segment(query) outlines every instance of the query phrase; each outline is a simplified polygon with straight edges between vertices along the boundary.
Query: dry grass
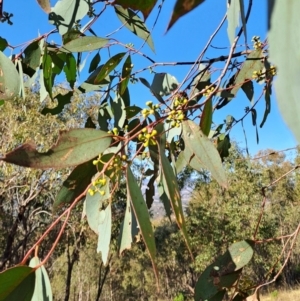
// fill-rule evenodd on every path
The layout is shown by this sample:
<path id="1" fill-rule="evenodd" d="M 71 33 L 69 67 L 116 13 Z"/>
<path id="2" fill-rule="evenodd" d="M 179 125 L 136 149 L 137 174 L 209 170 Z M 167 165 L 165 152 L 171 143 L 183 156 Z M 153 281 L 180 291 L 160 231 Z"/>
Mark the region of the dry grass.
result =
<path id="1" fill-rule="evenodd" d="M 266 295 L 262 295 L 260 299 L 262 301 L 300 301 L 300 288 L 293 290 L 275 290 Z"/>

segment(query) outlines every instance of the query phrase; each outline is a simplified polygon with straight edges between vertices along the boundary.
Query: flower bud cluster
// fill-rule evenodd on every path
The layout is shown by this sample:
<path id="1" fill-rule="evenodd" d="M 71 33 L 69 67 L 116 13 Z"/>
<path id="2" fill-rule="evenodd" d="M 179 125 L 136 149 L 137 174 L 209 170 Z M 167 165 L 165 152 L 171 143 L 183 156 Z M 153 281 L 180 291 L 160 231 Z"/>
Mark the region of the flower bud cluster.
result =
<path id="1" fill-rule="evenodd" d="M 150 145 L 156 145 L 157 143 L 155 137 L 157 135 L 157 131 L 154 129 L 153 129 L 150 131 L 147 130 L 147 128 L 143 128 L 141 133 L 138 136 L 138 140 L 142 142 L 144 147 L 148 147 Z"/>
<path id="2" fill-rule="evenodd" d="M 114 127 L 116 128 L 111 129 L 113 130 L 108 131 L 108 134 L 115 134 L 113 135 L 117 136 L 119 135 L 119 131 L 118 128 Z"/>
<path id="3" fill-rule="evenodd" d="M 206 86 L 205 89 L 207 89 L 203 92 L 203 96 L 207 97 L 214 91 L 214 87 L 209 88 L 209 86 Z"/>
<path id="4" fill-rule="evenodd" d="M 182 120 L 186 119 L 185 118 L 185 116 L 183 110 L 172 110 L 169 114 L 167 118 L 166 122 L 170 123 L 171 127 L 180 127 Z"/>
<path id="5" fill-rule="evenodd" d="M 260 37 L 258 36 L 253 36 L 252 40 L 251 40 L 253 43 L 253 47 L 255 50 L 263 48 L 262 47 L 262 42 L 260 41 Z"/>
<path id="6" fill-rule="evenodd" d="M 92 181 L 93 188 L 89 188 L 88 191 L 88 192 L 92 197 L 95 193 L 99 192 L 101 196 L 104 196 L 105 194 L 105 190 L 103 190 L 105 187 L 107 183 L 107 181 L 105 177 L 101 178 L 99 178 L 95 180 Z"/>
<path id="7" fill-rule="evenodd" d="M 148 117 L 148 115 L 153 115 L 155 112 L 159 107 L 159 105 L 158 104 L 154 105 L 152 101 L 148 101 L 147 103 L 146 101 L 146 105 L 150 108 L 144 109 L 142 110 L 142 114 L 144 118 Z"/>
<path id="8" fill-rule="evenodd" d="M 175 109 L 181 107 L 182 107 L 186 104 L 188 103 L 188 99 L 184 97 L 182 97 L 178 96 L 174 98 L 173 106 Z"/>
<path id="9" fill-rule="evenodd" d="M 264 75 L 262 71 L 263 70 L 258 70 L 260 71 L 253 71 L 252 78 L 253 79 L 257 81 L 257 82 L 261 81 L 264 77 Z"/>

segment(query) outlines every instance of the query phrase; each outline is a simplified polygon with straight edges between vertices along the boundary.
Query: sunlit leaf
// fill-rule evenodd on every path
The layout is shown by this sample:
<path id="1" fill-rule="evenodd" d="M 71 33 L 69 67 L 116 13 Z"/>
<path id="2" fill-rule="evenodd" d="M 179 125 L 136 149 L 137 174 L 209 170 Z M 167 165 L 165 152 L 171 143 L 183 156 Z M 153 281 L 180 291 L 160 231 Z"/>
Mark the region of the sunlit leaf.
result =
<path id="1" fill-rule="evenodd" d="M 35 280 L 35 286 L 34 293 L 32 297 L 31 301 L 52 301 L 53 299 L 51 286 L 48 274 L 44 266 L 39 267 L 35 272 L 36 279 Z M 30 261 L 29 266 L 33 268 L 39 265 L 40 261 L 38 257 L 33 257 Z"/>
<path id="2" fill-rule="evenodd" d="M 44 11 L 44 12 L 49 13 L 51 12 L 51 9 L 50 0 L 37 0 L 37 1 L 40 6 Z"/>
<path id="3" fill-rule="evenodd" d="M 167 31 L 172 27 L 177 20 L 181 17 L 194 9 L 199 5 L 203 3 L 206 0 L 193 0 L 195 1 L 187 0 L 177 0 L 175 6 L 173 10 L 172 16 L 168 26 Z"/>
<path id="4" fill-rule="evenodd" d="M 106 210 L 101 210 L 99 214 L 98 235 L 97 252 L 101 252 L 102 260 L 104 265 L 108 264 L 107 263 L 109 251 L 109 247 L 111 238 L 111 225 L 112 221 L 111 208 L 111 204 L 110 204 L 104 209 Z"/>
<path id="5" fill-rule="evenodd" d="M 97 37 L 83 36 L 69 42 L 60 48 L 60 51 L 65 52 L 82 52 L 91 51 L 103 48 L 108 42 L 108 39 Z"/>
<path id="6" fill-rule="evenodd" d="M 94 84 L 99 84 L 111 71 L 115 69 L 118 64 L 119 64 L 126 53 L 124 51 L 123 53 L 119 53 L 110 58 L 102 67 L 96 77 L 94 81 Z"/>
<path id="7" fill-rule="evenodd" d="M 224 170 L 222 164 L 220 156 L 218 152 L 212 142 L 201 132 L 200 128 L 197 124 L 190 120 L 183 121 L 183 136 L 185 147 L 189 151 L 188 155 L 192 155 L 189 160 L 194 160 L 199 163 L 199 167 L 197 170 L 201 169 L 204 166 L 218 182 L 222 187 L 227 187 L 227 178 Z"/>
<path id="8" fill-rule="evenodd" d="M 54 25 L 58 28 L 60 34 L 63 35 L 74 27 L 75 22 L 79 21 L 88 13 L 89 9 L 89 5 L 87 1 L 83 0 L 59 0 L 51 10 L 49 17 L 49 22 Z"/>
<path id="9" fill-rule="evenodd" d="M 240 11 L 241 9 L 240 4 L 240 0 L 231 0 L 227 2 L 230 3 L 227 10 L 227 19 L 228 23 L 227 32 L 230 43 L 231 44 L 233 44 L 235 37 L 236 33 L 236 29 L 239 27 L 240 23 Z"/>
<path id="10" fill-rule="evenodd" d="M 67 54 L 65 53 L 50 51 L 49 54 L 51 56 L 52 64 L 53 62 L 52 69 L 52 73 L 57 74 L 57 75 L 61 73 L 66 62 L 66 58 Z"/>
<path id="11" fill-rule="evenodd" d="M 34 292 L 35 282 L 35 269 L 25 266 L 15 266 L 17 267 L 10 268 L 0 273 L 0 300 L 7 300 L 9 301 L 20 300 L 20 296 L 22 296 L 22 301 L 31 301 Z"/>
<path id="12" fill-rule="evenodd" d="M 119 6 L 115 6 L 115 10 L 117 15 L 120 20 L 125 26 L 127 28 L 133 33 L 145 41 L 146 41 L 149 46 L 153 52 L 155 52 L 154 45 L 151 35 L 145 24 L 139 17 L 136 12 L 135 12 L 130 9 L 123 9 L 123 8 Z"/>
<path id="13" fill-rule="evenodd" d="M 86 162 L 77 166 L 63 183 L 57 195 L 53 204 L 53 210 L 54 212 L 61 207 L 72 203 L 77 197 L 83 193 L 91 182 L 93 176 L 96 174 L 97 170 L 95 166 L 92 162 L 93 160 Z"/>
<path id="14" fill-rule="evenodd" d="M 20 80 L 19 75 L 14 65 L 9 58 L 4 55 L 0 50 L 0 99 L 3 100 L 13 99 L 15 97 L 19 95 L 20 89 Z"/>
<path id="15" fill-rule="evenodd" d="M 119 84 L 119 94 L 122 95 L 125 91 L 128 85 L 128 84 L 130 77 L 131 72 L 133 67 L 130 56 L 128 56 L 123 66 L 122 71 L 122 76 L 121 80 L 122 80 Z"/>
<path id="16" fill-rule="evenodd" d="M 161 96 L 167 96 L 171 94 L 178 86 L 178 82 L 176 78 L 173 76 L 169 74 L 165 73 L 156 73 L 153 80 L 151 87 L 151 90 L 156 94 L 157 94 Z"/>
<path id="17" fill-rule="evenodd" d="M 72 89 L 74 88 L 74 85 L 76 81 L 76 73 L 77 69 L 76 65 L 76 61 L 73 55 L 73 54 L 68 53 L 66 56 L 66 63 L 63 69 L 65 73 L 67 80 L 69 83 Z"/>
<path id="18" fill-rule="evenodd" d="M 116 0 L 115 3 L 116 4 L 120 5 L 124 8 L 130 8 L 134 10 L 137 10 L 142 12 L 145 19 L 147 19 L 148 16 L 152 10 L 155 5 L 157 1 L 158 0 Z"/>
<path id="19" fill-rule="evenodd" d="M 53 168 L 63 168 L 78 165 L 90 160 L 97 156 L 106 149 L 107 149 L 111 142 L 111 137 L 104 131 L 93 129 L 74 129 L 62 133 L 57 142 L 51 149 L 44 153 L 37 152 L 35 143 L 26 143 L 17 148 L 4 156 L 1 160 L 18 165 L 22 166 L 42 169 Z"/>
<path id="20" fill-rule="evenodd" d="M 295 29 L 300 28 L 300 20 L 298 12 L 300 11 L 300 2 L 296 0 L 287 1 L 276 1 L 272 12 L 271 25 L 268 41 L 269 41 L 270 60 L 278 69 L 278 75 L 275 84 L 276 93 L 279 109 L 284 119 L 294 134 L 299 143 L 300 141 L 300 128 L 299 124 L 300 108 L 299 96 L 300 94 L 299 78 L 300 70 L 300 57 L 299 53 L 300 45 L 300 31 Z"/>
<path id="21" fill-rule="evenodd" d="M 200 127 L 203 133 L 207 136 L 209 135 L 211 127 L 212 121 L 213 110 L 212 105 L 212 98 L 208 99 L 210 100 L 207 100 L 204 106 L 204 108 L 202 112 L 200 124 Z"/>
<path id="22" fill-rule="evenodd" d="M 155 262 L 156 252 L 156 248 L 153 230 L 151 225 L 149 213 L 144 199 L 140 188 L 137 183 L 135 178 L 129 166 L 128 166 L 126 171 L 127 185 L 127 191 L 131 201 L 132 207 L 134 211 L 141 233 L 145 244 L 149 253 L 154 271 L 158 280 L 158 274 L 157 268 Z"/>

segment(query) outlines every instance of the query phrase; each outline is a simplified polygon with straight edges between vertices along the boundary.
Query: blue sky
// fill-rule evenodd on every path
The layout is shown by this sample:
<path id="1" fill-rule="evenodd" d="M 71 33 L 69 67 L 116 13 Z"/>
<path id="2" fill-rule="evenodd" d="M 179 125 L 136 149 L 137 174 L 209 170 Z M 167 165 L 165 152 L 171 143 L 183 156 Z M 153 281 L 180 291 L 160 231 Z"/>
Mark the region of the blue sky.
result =
<path id="1" fill-rule="evenodd" d="M 165 0 L 162 11 L 152 35 L 155 47 L 155 55 L 146 44 L 141 50 L 157 62 L 172 62 L 193 61 L 199 54 L 224 15 L 226 11 L 226 1 L 207 0 L 196 9 L 179 20 L 175 24 L 167 34 L 164 34 L 171 15 L 175 0 Z M 31 40 L 42 34 L 50 31 L 53 27 L 48 21 L 48 16 L 39 7 L 35 0 L 29 0 L 25 2 L 20 0 L 9 1 L 5 0 L 3 9 L 14 14 L 12 26 L 1 24 L 0 36 L 7 39 L 9 43 L 14 46 Z M 261 149 L 271 148 L 278 150 L 295 146 L 296 142 L 291 133 L 283 121 L 277 109 L 276 98 L 273 94 L 271 113 L 263 128 L 259 130 L 260 142 L 257 146 L 255 129 L 252 125 L 250 114 L 245 120 L 244 124 L 247 135 L 248 145 L 250 153 L 254 154 Z M 255 35 L 261 36 L 262 41 L 266 36 L 266 1 L 253 1 L 253 12 L 249 21 L 248 30 L 248 41 L 251 45 L 251 38 Z M 250 105 L 249 101 L 244 97 L 243 92 L 239 91 L 237 98 L 224 108 L 216 112 L 214 116 L 214 123 L 220 123 L 229 114 L 238 119 L 244 114 L 244 108 Z M 110 6 L 92 28 L 100 37 L 104 37 L 108 33 L 113 31 L 121 25 L 112 8 Z M 223 49 L 209 49 L 206 55 L 210 58 L 228 54 L 230 45 L 227 36 L 227 23 L 212 44 L 212 45 Z M 146 101 L 155 99 L 142 84 L 130 86 L 131 103 L 144 107 Z M 125 28 L 116 33 L 113 37 L 121 40 L 124 44 L 132 42 L 137 49 L 144 43 Z M 155 68 L 155 72 L 167 72 L 175 76 L 179 82 L 183 80 L 190 66 L 163 67 Z M 245 145 L 244 133 L 239 123 L 231 132 L 231 138 L 239 142 L 241 146 Z M 134 71 L 150 64 L 143 58 L 133 55 Z M 262 119 L 265 107 L 263 99 L 256 108 L 258 113 L 258 125 Z M 148 29 L 152 28 L 156 15 L 156 8 L 146 21 Z M 87 78 L 88 62 L 79 79 L 79 83 Z M 150 83 L 153 76 L 147 71 L 139 76 L 146 77 Z M 112 54 L 125 50 L 118 46 L 114 46 L 111 51 Z M 100 52 L 103 63 L 108 55 L 106 50 Z M 60 43 L 60 37 L 54 34 L 50 39 Z M 14 53 L 18 53 L 23 47 L 15 49 Z M 244 43 L 243 36 L 240 40 L 240 44 Z M 57 1 L 51 1 L 52 7 Z M 249 1 L 245 0 L 246 6 Z M 90 58 L 95 55 L 91 53 Z M 245 49 L 241 46 L 240 50 Z"/>

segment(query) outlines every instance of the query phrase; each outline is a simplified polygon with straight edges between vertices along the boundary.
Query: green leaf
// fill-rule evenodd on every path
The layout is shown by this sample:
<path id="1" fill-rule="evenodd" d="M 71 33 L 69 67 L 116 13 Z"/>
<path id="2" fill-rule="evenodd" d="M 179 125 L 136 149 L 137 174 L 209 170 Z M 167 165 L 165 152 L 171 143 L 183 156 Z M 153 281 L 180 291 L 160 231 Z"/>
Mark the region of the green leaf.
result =
<path id="1" fill-rule="evenodd" d="M 0 101 L 0 105 L 1 107 L 4 103 L 4 100 L 1 99 Z"/>
<path id="2" fill-rule="evenodd" d="M 86 162 L 79 165 L 75 168 L 64 182 L 60 190 L 57 195 L 53 204 L 53 212 L 57 211 L 60 207 L 65 206 L 72 203 L 78 196 L 82 194 L 91 182 L 93 176 L 96 174 L 97 170 L 94 164 L 92 159 L 91 161 Z"/>
<path id="3" fill-rule="evenodd" d="M 119 128 L 117 129 L 122 129 L 124 125 L 126 119 L 126 115 L 125 106 L 123 99 L 120 95 L 116 95 L 115 99 L 114 100 L 110 102 L 114 118 L 114 127 Z"/>
<path id="4" fill-rule="evenodd" d="M 51 13 L 49 15 L 49 22 L 57 27 L 58 31 L 62 35 L 69 31 L 74 27 L 75 23 L 81 20 L 85 16 L 86 16 L 89 10 L 89 5 L 87 1 L 83 0 L 61 0 L 56 2 L 55 6 L 51 9 Z"/>
<path id="5" fill-rule="evenodd" d="M 51 12 L 51 9 L 50 0 L 37 0 L 38 3 L 43 10 L 43 11 L 47 13 L 47 14 Z"/>
<path id="6" fill-rule="evenodd" d="M 145 24 L 139 17 L 136 12 L 135 12 L 130 9 L 123 9 L 123 8 L 119 6 L 115 6 L 115 11 L 117 15 L 120 20 L 125 26 L 127 28 L 133 33 L 145 41 L 149 46 L 153 52 L 155 52 L 154 45 L 151 35 Z"/>
<path id="7" fill-rule="evenodd" d="M 78 29 L 76 28 L 72 28 L 72 29 L 63 35 L 62 34 L 63 45 L 65 45 L 73 40 L 77 40 L 78 39 L 82 36 L 84 36 L 82 32 Z"/>
<path id="8" fill-rule="evenodd" d="M 157 93 L 153 90 L 152 90 L 151 86 L 147 80 L 143 78 L 139 78 L 140 81 L 148 88 L 149 88 L 150 92 L 155 96 L 160 103 L 165 104 L 165 103 L 163 99 L 160 95 L 161 94 Z"/>
<path id="9" fill-rule="evenodd" d="M 145 190 L 146 200 L 147 208 L 150 209 L 152 205 L 154 200 L 155 190 L 154 184 L 156 179 L 156 174 L 154 174 L 150 179 L 147 185 L 146 192 Z"/>
<path id="10" fill-rule="evenodd" d="M 66 61 L 66 57 L 67 55 L 66 53 L 56 52 L 50 51 L 49 54 L 51 56 L 52 64 L 53 62 L 52 69 L 52 73 L 58 75 L 62 72 L 64 65 Z"/>
<path id="11" fill-rule="evenodd" d="M 8 44 L 7 40 L 1 37 L 0 38 L 0 51 L 4 52 L 3 51 L 5 50 L 8 45 Z"/>
<path id="12" fill-rule="evenodd" d="M 147 19 L 148 16 L 152 10 L 155 5 L 157 1 L 158 0 L 116 0 L 114 3 L 119 5 L 123 7 L 124 8 L 131 8 L 132 10 L 136 10 L 141 11 L 145 19 Z"/>
<path id="13" fill-rule="evenodd" d="M 226 188 L 227 186 L 227 178 L 224 170 L 222 164 L 221 159 L 218 152 L 213 144 L 201 131 L 197 124 L 190 120 L 183 121 L 183 136 L 185 147 L 188 151 L 188 156 L 192 154 L 192 156 L 188 160 L 194 159 L 197 162 L 199 162 L 199 167 L 197 170 L 201 169 L 204 166 L 218 182 L 222 186 Z"/>
<path id="14" fill-rule="evenodd" d="M 60 113 L 63 109 L 65 105 L 71 102 L 71 97 L 73 96 L 73 92 L 71 91 L 64 95 L 60 94 L 59 94 L 53 98 L 57 99 L 58 105 L 54 108 L 45 108 L 40 112 L 44 115 L 48 114 L 48 113 L 52 115 L 56 115 Z"/>
<path id="15" fill-rule="evenodd" d="M 222 160 L 226 157 L 230 156 L 229 155 L 229 150 L 231 146 L 229 134 L 226 135 L 223 133 L 219 135 L 217 139 L 217 149 L 219 153 Z"/>
<path id="16" fill-rule="evenodd" d="M 210 299 L 218 294 L 221 289 L 225 287 L 230 288 L 235 283 L 239 276 L 243 267 L 248 264 L 253 256 L 253 249 L 254 243 L 251 241 L 245 241 L 247 240 L 235 243 L 229 247 L 227 251 L 223 255 L 219 256 L 215 262 L 206 268 L 199 278 L 196 284 L 195 289 L 195 300 L 204 299 L 213 300 L 215 299 Z"/>
<path id="17" fill-rule="evenodd" d="M 94 59 L 92 59 L 89 67 L 89 71 L 88 72 L 90 73 L 96 70 L 97 67 L 101 60 L 99 52 L 92 58 Z"/>
<path id="18" fill-rule="evenodd" d="M 162 96 L 167 96 L 171 94 L 178 86 L 178 82 L 176 78 L 173 76 L 169 74 L 165 73 L 156 73 L 153 80 L 151 87 L 151 89 L 154 93 L 159 95 Z"/>
<path id="19" fill-rule="evenodd" d="M 172 213 L 171 208 L 171 204 L 169 199 L 165 191 L 164 187 L 162 183 L 159 183 L 158 186 L 158 191 L 160 199 L 162 202 L 163 203 L 166 214 L 170 221 L 171 221 L 171 215 Z"/>
<path id="20" fill-rule="evenodd" d="M 106 39 L 98 37 L 83 36 L 69 42 L 60 48 L 60 51 L 65 52 L 80 52 L 91 51 L 103 48 L 108 42 L 108 39 Z"/>
<path id="21" fill-rule="evenodd" d="M 240 5 L 240 0 L 231 0 L 227 2 L 229 3 L 229 5 L 227 11 L 227 19 L 228 23 L 227 32 L 230 43 L 232 45 L 234 41 L 236 33 L 236 29 L 239 27 L 240 23 L 240 18 L 239 20 L 241 8 Z"/>
<path id="22" fill-rule="evenodd" d="M 300 143 L 300 128 L 299 124 L 300 108 L 299 98 L 300 90 L 299 84 L 300 64 L 300 56 L 299 52 L 300 46 L 300 34 L 299 30 L 294 30 L 300 27 L 299 11 L 300 9 L 300 2 L 296 0 L 292 0 L 288 2 L 284 1 L 276 1 L 272 12 L 271 25 L 268 41 L 269 41 L 270 60 L 278 69 L 278 74 L 275 85 L 278 106 L 283 118 Z M 294 35 L 290 35 L 292 31 Z"/>
<path id="23" fill-rule="evenodd" d="M 90 192 L 87 193 L 85 203 L 86 205 L 85 210 L 86 208 L 86 214 L 88 223 L 90 228 L 98 235 L 99 235 L 99 225 L 102 220 L 102 217 L 103 213 L 101 213 L 101 212 L 103 208 L 103 202 L 108 199 L 110 198 L 109 185 L 109 178 L 106 177 L 107 182 L 105 186 L 100 188 L 100 190 L 105 192 L 105 194 L 103 195 L 99 193 L 99 189 L 93 185 L 89 188 L 95 192 L 91 194 Z"/>
<path id="24" fill-rule="evenodd" d="M 141 191 L 131 170 L 129 165 L 126 170 L 127 180 L 127 191 L 130 198 L 133 210 L 136 218 L 145 244 L 149 253 L 152 263 L 153 268 L 158 281 L 158 273 L 157 268 L 155 262 L 156 252 L 156 248 L 153 230 L 151 225 L 149 213 Z"/>
<path id="25" fill-rule="evenodd" d="M 35 272 L 36 279 L 35 280 L 35 286 L 34 293 L 32 297 L 31 301 L 52 301 L 53 299 L 51 286 L 48 274 L 44 266 L 39 267 Z M 38 257 L 34 257 L 30 260 L 29 267 L 33 268 L 39 265 L 40 261 Z"/>
<path id="26" fill-rule="evenodd" d="M 192 1 L 188 0 L 177 0 L 175 6 L 173 10 L 172 16 L 168 26 L 167 31 L 171 28 L 178 19 L 189 12 L 196 8 L 196 7 L 204 2 L 204 0 L 196 0 Z"/>
<path id="27" fill-rule="evenodd" d="M 122 71 L 122 80 L 119 84 L 119 94 L 122 95 L 125 91 L 128 85 L 128 84 L 130 77 L 130 76 L 133 66 L 132 64 L 130 55 L 129 55 L 126 60 L 123 66 Z"/>
<path id="28" fill-rule="evenodd" d="M 15 266 L 17 267 L 10 268 L 0 273 L 0 300 L 11 301 L 20 300 L 20 296 L 22 296 L 22 301 L 31 301 L 34 292 L 35 282 L 35 270 L 29 267 L 25 266 Z"/>
<path id="29" fill-rule="evenodd" d="M 69 83 L 72 89 L 74 88 L 74 85 L 76 81 L 76 73 L 77 69 L 76 64 L 76 60 L 73 54 L 68 53 L 66 56 L 66 63 L 63 69 L 65 73 L 67 80 Z"/>
<path id="30" fill-rule="evenodd" d="M 126 112 L 126 119 L 130 119 L 134 117 L 142 111 L 142 108 L 139 107 L 135 105 L 127 107 L 124 108 Z"/>
<path id="31" fill-rule="evenodd" d="M 243 29 L 245 39 L 246 45 L 247 43 L 247 24 L 244 5 L 244 0 L 239 0 L 240 2 L 240 7 L 241 17 Z"/>
<path id="32" fill-rule="evenodd" d="M 107 263 L 108 258 L 109 248 L 111 237 L 111 225 L 112 221 L 111 210 L 111 204 L 109 203 L 105 210 L 101 210 L 99 215 L 98 234 L 97 252 L 101 252 L 103 264 L 106 265 Z"/>
<path id="33" fill-rule="evenodd" d="M 210 99 L 206 101 L 202 114 L 200 123 L 200 127 L 204 135 L 208 136 L 210 132 L 212 121 L 213 110 L 212 103 L 212 98 L 210 98 Z"/>
<path id="34" fill-rule="evenodd" d="M 170 201 L 175 217 L 177 224 L 180 229 L 182 233 L 187 247 L 192 257 L 192 254 L 188 236 L 184 217 L 180 192 L 178 185 L 177 180 L 172 167 L 165 154 L 163 147 L 161 147 L 159 151 L 161 167 L 161 172 L 163 187 L 167 196 Z"/>
<path id="35" fill-rule="evenodd" d="M 3 100 L 7 100 L 12 99 L 17 96 L 19 95 L 20 89 L 20 80 L 19 75 L 12 61 L 1 52 L 0 53 L 0 99 Z"/>
<path id="36" fill-rule="evenodd" d="M 252 103 L 254 95 L 254 86 L 252 81 L 247 81 L 242 85 L 242 89 L 251 103 Z"/>
<path id="37" fill-rule="evenodd" d="M 45 47 L 45 52 L 43 56 L 43 64 L 42 62 L 43 74 L 44 86 L 46 90 L 53 101 L 52 89 L 53 85 L 52 66 L 52 61 L 51 56 L 47 53 L 47 49 Z"/>
<path id="38" fill-rule="evenodd" d="M 271 95 L 272 89 L 271 91 L 271 86 L 270 84 L 266 84 L 265 91 L 264 90 L 265 96 L 265 100 L 266 106 L 264 114 L 263 119 L 260 125 L 260 128 L 262 128 L 267 119 L 268 116 L 271 111 Z"/>
<path id="39" fill-rule="evenodd" d="M 44 153 L 39 153 L 36 149 L 35 143 L 26 143 L 7 154 L 0 160 L 22 166 L 42 169 L 53 168 L 63 168 L 78 165 L 88 161 L 97 156 L 108 148 L 111 142 L 111 137 L 106 132 L 99 130 L 85 128 L 87 129 L 74 129 L 62 133 L 57 142 L 51 149 Z"/>
<path id="40" fill-rule="evenodd" d="M 115 69 L 118 64 L 119 64 L 126 53 L 124 51 L 123 53 L 119 53 L 110 58 L 102 67 L 96 77 L 94 81 L 94 84 L 99 84 L 111 71 Z"/>
<path id="41" fill-rule="evenodd" d="M 182 127 L 181 124 L 178 128 L 177 126 L 173 127 L 170 122 L 168 124 L 167 121 L 164 125 L 166 135 L 166 139 L 168 143 L 171 143 L 174 137 L 177 137 L 181 135 L 182 131 Z"/>
<path id="42" fill-rule="evenodd" d="M 39 46 L 40 41 L 34 41 L 25 48 L 24 52 L 24 56 L 23 63 L 28 67 L 34 70 L 40 66 L 41 55 L 41 51 L 40 44 Z"/>

